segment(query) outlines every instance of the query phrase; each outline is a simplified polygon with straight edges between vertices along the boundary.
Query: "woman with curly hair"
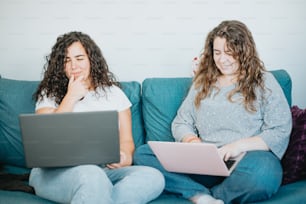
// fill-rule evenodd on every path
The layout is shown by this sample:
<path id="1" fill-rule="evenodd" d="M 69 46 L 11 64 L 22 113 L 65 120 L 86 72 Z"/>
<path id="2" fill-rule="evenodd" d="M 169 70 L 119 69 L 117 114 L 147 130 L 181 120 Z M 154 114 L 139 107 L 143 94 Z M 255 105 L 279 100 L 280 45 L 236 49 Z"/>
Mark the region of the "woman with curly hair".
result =
<path id="1" fill-rule="evenodd" d="M 63 168 L 52 168 L 48 169 L 38 168 L 33 168 L 31 172 L 29 182 L 34 188 L 37 195 L 50 200 L 60 203 L 77 203 L 100 204 L 122 203 L 139 204 L 146 203 L 158 196 L 162 191 L 164 187 L 164 179 L 161 173 L 154 168 L 142 166 L 131 166 L 134 149 L 134 144 L 132 134 L 130 106 L 131 108 L 131 103 L 125 95 L 123 91 L 119 88 L 114 76 L 110 71 L 104 58 L 99 48 L 93 40 L 86 34 L 79 32 L 70 32 L 58 37 L 50 55 L 47 58 L 47 62 L 44 69 L 44 77 L 39 86 L 34 96 L 36 100 L 36 114 L 49 113 L 74 112 L 90 111 L 117 110 L 119 115 L 120 153 L 120 163 L 107 164 L 105 168 L 97 165 L 85 165 Z"/>
<path id="2" fill-rule="evenodd" d="M 143 145 L 136 150 L 133 161 L 137 164 L 153 166 L 158 169 L 164 174 L 166 182 L 165 190 L 178 194 L 198 204 L 211 203 L 249 203 L 267 199 L 277 192 L 282 180 L 282 169 L 280 161 L 287 147 L 292 126 L 290 109 L 282 89 L 272 74 L 266 71 L 263 64 L 259 58 L 252 35 L 248 28 L 242 22 L 234 21 L 223 21 L 208 34 L 199 67 L 193 80 L 193 84 L 172 123 L 172 133 L 176 141 L 189 143 L 200 142 L 215 143 L 221 156 L 225 161 L 244 153 L 247 153 L 238 164 L 230 176 L 226 177 L 217 176 L 184 174 L 167 172 L 161 165 L 147 145 Z"/>

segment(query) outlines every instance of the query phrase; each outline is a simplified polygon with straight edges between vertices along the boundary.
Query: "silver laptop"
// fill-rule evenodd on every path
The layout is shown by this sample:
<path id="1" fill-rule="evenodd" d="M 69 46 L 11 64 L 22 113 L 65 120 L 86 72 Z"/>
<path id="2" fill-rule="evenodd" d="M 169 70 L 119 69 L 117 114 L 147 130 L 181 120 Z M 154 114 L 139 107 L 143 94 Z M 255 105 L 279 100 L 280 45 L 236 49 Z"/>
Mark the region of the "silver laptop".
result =
<path id="1" fill-rule="evenodd" d="M 96 164 L 100 165 L 119 162 L 120 158 L 119 142 L 118 111 L 99 111 L 97 112 L 91 112 L 40 114 L 21 114 L 19 117 L 25 156 L 26 166 L 30 168 L 35 167 L 65 167 L 86 164 Z"/>
<path id="2" fill-rule="evenodd" d="M 190 143 L 174 142 L 152 141 L 148 141 L 149 145 L 161 164 L 167 171 L 180 173 L 199 174 L 205 175 L 224 176 L 229 176 L 238 163 L 242 158 L 244 154 L 239 155 L 237 158 L 232 158 L 226 162 L 223 160 L 219 154 L 217 146 L 211 143 Z"/>

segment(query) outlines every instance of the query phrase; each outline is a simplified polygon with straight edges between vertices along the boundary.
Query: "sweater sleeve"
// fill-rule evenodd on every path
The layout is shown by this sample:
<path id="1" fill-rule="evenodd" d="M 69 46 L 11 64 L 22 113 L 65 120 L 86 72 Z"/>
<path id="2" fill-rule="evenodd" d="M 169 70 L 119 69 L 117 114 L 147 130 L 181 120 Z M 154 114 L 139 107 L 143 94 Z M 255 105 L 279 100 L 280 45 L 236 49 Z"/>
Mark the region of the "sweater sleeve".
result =
<path id="1" fill-rule="evenodd" d="M 189 91 L 187 97 L 186 97 L 178 110 L 177 114 L 172 123 L 172 134 L 176 141 L 181 141 L 185 135 L 190 134 L 197 135 L 196 129 L 195 126 L 195 109 L 194 100 L 196 92 L 193 85 Z"/>
<path id="2" fill-rule="evenodd" d="M 265 83 L 266 89 L 262 103 L 263 124 L 261 133 L 259 135 L 265 142 L 273 153 L 279 158 L 281 159 L 284 154 L 289 142 L 289 139 L 292 127 L 292 119 L 289 105 L 283 92 L 280 86 L 274 77 L 271 73 L 265 73 L 264 78 L 265 76 Z"/>

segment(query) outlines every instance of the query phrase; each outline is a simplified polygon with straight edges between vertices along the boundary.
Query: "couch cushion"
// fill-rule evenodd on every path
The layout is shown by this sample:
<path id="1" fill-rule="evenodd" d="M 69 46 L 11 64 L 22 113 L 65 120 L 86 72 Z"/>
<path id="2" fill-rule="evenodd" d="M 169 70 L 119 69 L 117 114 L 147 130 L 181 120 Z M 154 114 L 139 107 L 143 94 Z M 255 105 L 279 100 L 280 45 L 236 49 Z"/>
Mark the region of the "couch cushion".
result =
<path id="1" fill-rule="evenodd" d="M 283 170 L 283 184 L 291 183 L 299 180 L 306 179 L 306 109 L 301 109 L 297 106 L 293 106 L 291 109 L 292 114 L 293 126 L 288 147 L 282 160 Z"/>
<path id="2" fill-rule="evenodd" d="M 22 113 L 34 113 L 35 103 L 32 96 L 38 85 L 39 81 L 25 81 L 0 78 L 0 149 L 0 164 L 7 164 L 24 167 L 25 165 L 24 156 L 19 125 L 18 115 Z M 122 88 L 130 100 L 133 105 L 131 109 L 132 114 L 133 134 L 136 146 L 142 145 L 144 132 L 142 124 L 141 103 L 140 92 L 141 88 L 139 82 L 122 82 Z"/>
<path id="3" fill-rule="evenodd" d="M 121 82 L 121 87 L 131 102 L 132 104 L 131 112 L 132 114 L 132 129 L 134 142 L 136 147 L 137 147 L 144 143 L 144 136 L 145 134 L 143 124 L 142 109 L 141 98 L 140 93 L 141 95 L 141 86 L 139 82 Z"/>
<path id="4" fill-rule="evenodd" d="M 146 132 L 146 141 L 153 140 L 158 140 L 169 141 L 173 140 L 171 132 L 171 123 L 176 115 L 177 110 L 181 104 L 186 95 L 191 84 L 192 80 L 191 78 L 150 78 L 144 80 L 142 86 L 142 92 L 143 112 L 144 124 Z"/>
<path id="5" fill-rule="evenodd" d="M 287 71 L 281 69 L 279 70 L 275 70 L 271 71 L 271 72 L 277 80 L 281 87 L 284 93 L 290 107 L 291 107 L 292 103 L 292 81 L 290 76 Z"/>
<path id="6" fill-rule="evenodd" d="M 192 82 L 192 78 L 150 78 L 143 81 L 142 88 L 143 116 L 146 133 L 146 141 L 152 140 L 169 141 L 173 141 L 171 130 L 171 125 L 172 121 L 176 115 L 177 110 L 186 96 L 190 86 Z M 275 70 L 271 72 L 275 77 L 280 84 L 282 88 L 287 99 L 289 105 L 291 105 L 291 78 L 285 70 Z"/>
<path id="7" fill-rule="evenodd" d="M 293 183 L 286 185 L 281 186 L 279 189 L 270 199 L 253 203 L 252 204 L 299 204 L 304 204 L 306 199 L 306 180 L 302 180 L 304 181 L 301 181 Z"/>
<path id="8" fill-rule="evenodd" d="M 25 81 L 13 80 L 2 78 L 0 80 L 0 162 L 2 163 L 15 165 L 20 166 L 25 166 L 24 160 L 23 147 L 21 141 L 18 116 L 22 113 L 29 113 L 34 112 L 35 103 L 32 96 L 38 84 L 38 81 Z"/>
<path id="9" fill-rule="evenodd" d="M 23 192 L 17 191 L 8 191 L 0 190 L 0 204 L 40 204 L 57 204 L 57 203 L 47 200 L 35 195 Z"/>

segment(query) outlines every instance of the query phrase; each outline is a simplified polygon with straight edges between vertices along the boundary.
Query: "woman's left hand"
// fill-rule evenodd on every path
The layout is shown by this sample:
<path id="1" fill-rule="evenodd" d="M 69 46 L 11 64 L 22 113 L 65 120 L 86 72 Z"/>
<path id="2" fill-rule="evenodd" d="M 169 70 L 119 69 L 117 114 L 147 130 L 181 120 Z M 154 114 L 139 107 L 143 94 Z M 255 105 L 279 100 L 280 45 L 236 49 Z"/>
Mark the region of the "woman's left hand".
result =
<path id="1" fill-rule="evenodd" d="M 226 161 L 232 157 L 235 157 L 239 155 L 244 152 L 250 151 L 257 150 L 269 151 L 270 149 L 269 148 L 262 138 L 258 136 L 254 136 L 250 137 L 241 139 L 229 144 L 227 144 L 219 148 L 219 152 L 223 159 Z"/>
<path id="2" fill-rule="evenodd" d="M 121 151 L 120 152 L 120 163 L 117 163 L 107 164 L 107 167 L 111 169 L 120 168 L 120 167 L 129 166 L 132 164 L 132 157 L 126 154 L 125 152 Z"/>
<path id="3" fill-rule="evenodd" d="M 233 143 L 227 144 L 219 148 L 219 153 L 224 160 L 225 161 L 229 160 L 232 157 L 236 157 L 242 153 L 243 152 L 240 146 L 238 141 Z"/>

